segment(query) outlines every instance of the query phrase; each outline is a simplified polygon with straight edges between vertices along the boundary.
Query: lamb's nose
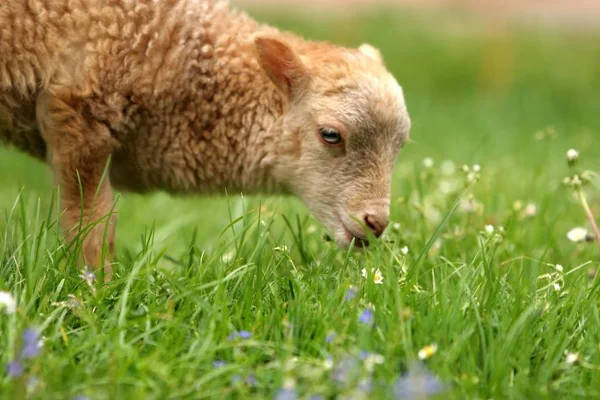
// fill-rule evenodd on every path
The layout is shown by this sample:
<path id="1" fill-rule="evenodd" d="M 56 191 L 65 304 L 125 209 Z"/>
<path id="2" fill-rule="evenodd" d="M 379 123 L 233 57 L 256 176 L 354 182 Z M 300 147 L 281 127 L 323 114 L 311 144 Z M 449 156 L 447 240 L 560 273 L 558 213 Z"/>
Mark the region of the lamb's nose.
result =
<path id="1" fill-rule="evenodd" d="M 383 213 L 379 214 L 367 214 L 364 219 L 366 225 L 371 231 L 375 237 L 379 238 L 383 233 L 388 224 L 389 217 L 388 217 L 387 213 Z"/>

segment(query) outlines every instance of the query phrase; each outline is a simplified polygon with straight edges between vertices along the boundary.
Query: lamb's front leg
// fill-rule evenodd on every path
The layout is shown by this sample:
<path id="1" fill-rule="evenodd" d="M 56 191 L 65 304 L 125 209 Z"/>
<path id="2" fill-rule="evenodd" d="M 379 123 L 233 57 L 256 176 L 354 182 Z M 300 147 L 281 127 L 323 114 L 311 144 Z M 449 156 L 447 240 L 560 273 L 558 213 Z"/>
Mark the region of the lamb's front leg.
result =
<path id="1" fill-rule="evenodd" d="M 86 115 L 81 100 L 67 93 L 43 93 L 38 100 L 37 119 L 48 148 L 48 154 L 53 171 L 61 192 L 61 225 L 69 242 L 82 232 L 84 237 L 82 247 L 84 260 L 87 265 L 95 269 L 103 265 L 105 281 L 112 280 L 112 269 L 110 265 L 110 259 L 114 251 L 114 241 L 116 218 L 111 211 L 113 207 L 113 196 L 108 174 L 104 174 L 114 143 L 109 130 L 106 126 Z M 108 243 L 108 248 L 103 248 L 104 243 Z M 101 259 L 104 252 L 105 258 Z"/>

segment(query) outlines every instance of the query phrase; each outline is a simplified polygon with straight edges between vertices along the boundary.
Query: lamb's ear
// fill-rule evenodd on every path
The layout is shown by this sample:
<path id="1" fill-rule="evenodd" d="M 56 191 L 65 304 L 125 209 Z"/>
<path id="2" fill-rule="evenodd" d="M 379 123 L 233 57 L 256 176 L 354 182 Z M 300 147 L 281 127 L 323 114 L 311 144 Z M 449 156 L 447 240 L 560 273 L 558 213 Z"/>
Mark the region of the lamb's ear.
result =
<path id="1" fill-rule="evenodd" d="M 257 54 L 258 61 L 275 85 L 283 92 L 290 97 L 294 97 L 304 88 L 309 78 L 309 73 L 302 61 L 290 46 L 277 38 L 270 36 L 259 36 L 254 37 L 254 43 Z"/>
<path id="2" fill-rule="evenodd" d="M 358 50 L 364 55 L 382 64 L 383 64 L 383 58 L 379 50 L 372 46 L 368 44 L 362 44 L 359 48 Z"/>

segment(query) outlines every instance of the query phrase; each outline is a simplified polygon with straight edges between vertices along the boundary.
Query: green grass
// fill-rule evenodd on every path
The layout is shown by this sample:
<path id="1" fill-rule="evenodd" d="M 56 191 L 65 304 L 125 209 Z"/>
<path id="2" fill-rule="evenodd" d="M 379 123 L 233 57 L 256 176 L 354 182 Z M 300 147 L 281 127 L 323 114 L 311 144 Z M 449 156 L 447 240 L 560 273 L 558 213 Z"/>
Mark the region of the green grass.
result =
<path id="1" fill-rule="evenodd" d="M 495 34 L 483 24 L 467 24 L 457 17 L 402 15 L 393 12 L 357 17 L 304 19 L 267 16 L 262 19 L 313 37 L 355 46 L 365 41 L 381 48 L 387 63 L 404 88 L 414 125 L 411 144 L 401 154 L 395 176 L 392 218 L 399 226 L 389 228 L 384 241 L 363 252 L 345 252 L 322 240 L 323 230 L 294 199 L 266 198 L 176 199 L 163 194 L 145 197 L 127 194 L 119 198 L 117 278 L 109 285 L 88 286 L 77 271 L 75 257 L 59 236 L 50 174 L 44 165 L 9 150 L 0 151 L 0 206 L 4 212 L 0 224 L 0 289 L 12 292 L 18 298 L 18 313 L 0 316 L 0 362 L 4 365 L 19 354 L 23 330 L 34 325 L 41 328 L 44 344 L 40 355 L 26 362 L 26 373 L 19 380 L 0 375 L 0 398 L 68 399 L 81 394 L 93 399 L 270 398 L 284 385 L 293 386 L 301 399 L 310 395 L 393 398 L 396 378 L 415 365 L 420 348 L 437 343 L 437 351 L 423 364 L 450 389 L 440 398 L 600 398 L 600 279 L 589 273 L 599 266 L 599 249 L 592 244 L 574 244 L 565 239 L 568 229 L 586 224 L 585 214 L 561 183 L 568 171 L 564 155 L 569 148 L 579 148 L 585 168 L 600 170 L 600 35 L 568 34 L 515 27 Z M 481 180 L 463 192 L 465 175 L 442 176 L 439 166 L 443 160 L 482 167 Z M 538 214 L 527 219 L 512 209 L 515 200 L 537 204 Z M 385 359 L 370 371 L 358 357 L 361 350 L 379 354 Z M 385 278 L 380 286 L 361 276 L 361 269 L 379 268 Z M 507 228 L 501 239 L 483 234 L 488 224 Z M 464 202 L 470 192 L 480 205 L 477 213 L 466 213 Z M 359 316 L 369 306 L 374 310 L 374 326 L 359 322 Z M 590 188 L 590 204 L 600 216 L 600 196 Z M 227 340 L 233 331 L 250 331 L 251 339 Z M 540 140 L 535 134 L 552 126 L 557 136 Z M 371 375 L 374 391 L 368 395 L 359 389 Z M 581 361 L 567 365 L 565 352 L 578 353 Z M 423 168 L 423 157 L 432 157 L 437 165 L 430 170 Z M 74 295 L 79 307 L 68 307 L 69 295 Z M 255 374 L 256 385 L 245 382 L 249 374 Z M 357 297 L 345 300 L 350 285 Z M 342 368 L 347 373 L 343 382 L 336 382 Z M 556 272 L 555 263 L 564 265 L 564 274 Z M 219 359 L 226 363 L 219 369 L 212 364 Z M 26 384 L 35 375 L 36 385 Z"/>

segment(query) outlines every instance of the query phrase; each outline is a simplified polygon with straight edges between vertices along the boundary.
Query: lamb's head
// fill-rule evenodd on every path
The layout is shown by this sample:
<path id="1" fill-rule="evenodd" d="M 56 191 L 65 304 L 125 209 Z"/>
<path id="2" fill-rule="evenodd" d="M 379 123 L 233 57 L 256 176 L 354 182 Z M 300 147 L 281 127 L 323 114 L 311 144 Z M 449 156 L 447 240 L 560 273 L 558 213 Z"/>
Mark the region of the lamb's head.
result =
<path id="1" fill-rule="evenodd" d="M 401 88 L 385 67 L 378 51 L 369 45 L 364 45 L 355 50 L 336 47 L 327 44 L 301 43 L 292 46 L 276 37 L 259 36 L 254 40 L 260 64 L 278 88 L 283 92 L 287 102 L 281 122 L 281 136 L 274 173 L 294 194 L 301 198 L 311 211 L 330 231 L 339 245 L 347 246 L 354 238 L 357 246 L 368 245 L 369 230 L 376 237 L 381 235 L 389 221 L 392 172 L 398 153 L 408 138 L 410 123 Z"/>

